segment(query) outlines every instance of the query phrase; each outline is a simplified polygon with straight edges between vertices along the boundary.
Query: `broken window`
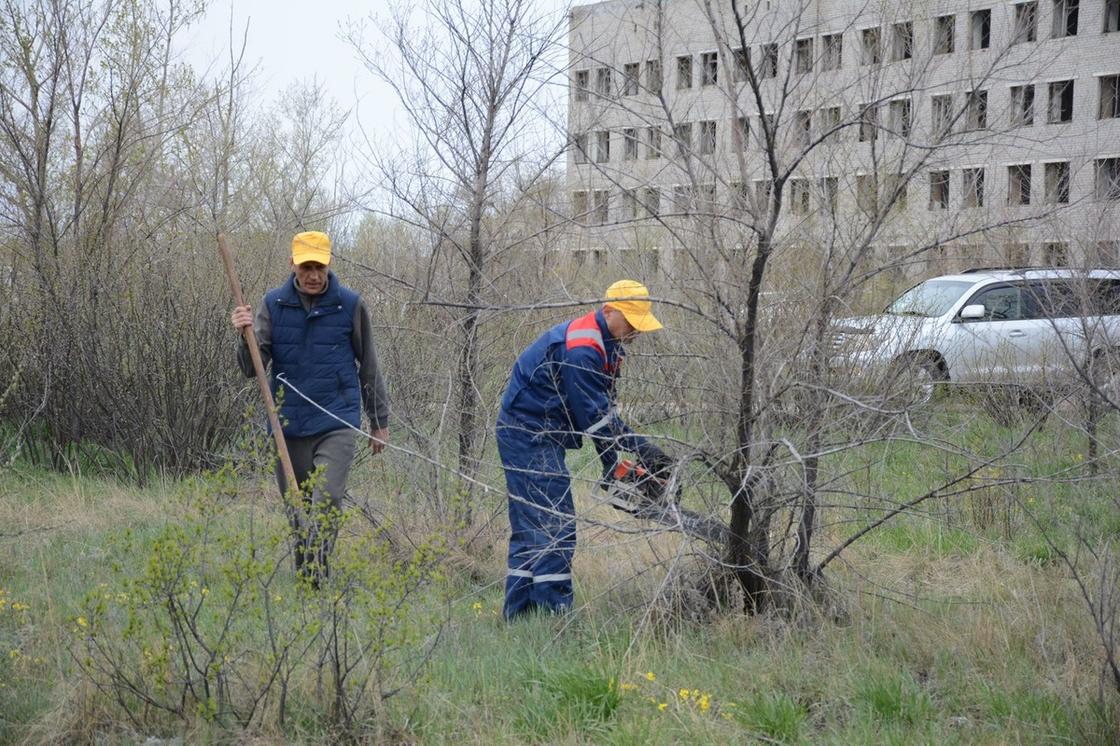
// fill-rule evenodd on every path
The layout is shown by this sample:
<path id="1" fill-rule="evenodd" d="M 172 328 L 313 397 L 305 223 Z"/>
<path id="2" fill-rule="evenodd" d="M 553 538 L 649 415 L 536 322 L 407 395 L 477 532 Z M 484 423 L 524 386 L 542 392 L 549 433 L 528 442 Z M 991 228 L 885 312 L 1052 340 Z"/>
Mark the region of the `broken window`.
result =
<path id="1" fill-rule="evenodd" d="M 1073 115 L 1074 93 L 1074 80 L 1058 81 L 1049 83 L 1049 97 L 1047 122 L 1052 123 L 1063 123 L 1072 121 Z"/>
<path id="2" fill-rule="evenodd" d="M 946 170 L 929 171 L 929 182 L 930 186 L 929 199 L 929 210 L 944 210 L 948 209 L 950 192 L 950 172 Z"/>
<path id="3" fill-rule="evenodd" d="M 945 15 L 935 18 L 933 48 L 935 54 L 944 54 L 953 53 L 955 46 L 955 15 Z"/>
<path id="4" fill-rule="evenodd" d="M 1031 164 L 1017 164 L 1008 167 L 1009 184 L 1008 191 L 1008 204 L 1015 206 L 1023 206 L 1031 204 Z"/>
<path id="5" fill-rule="evenodd" d="M 991 9 L 973 11 L 970 15 L 970 34 L 969 39 L 970 43 L 969 48 L 973 50 L 989 49 L 991 42 Z"/>
<path id="6" fill-rule="evenodd" d="M 1011 86 L 1011 126 L 1029 126 L 1033 124 L 1034 110 L 1034 85 Z"/>
<path id="7" fill-rule="evenodd" d="M 822 70 L 827 71 L 838 70 L 842 68 L 843 46 L 843 40 L 842 33 L 822 35 L 821 39 L 823 48 L 822 53 Z M 1120 4 L 1120 0 L 1116 1 Z"/>
<path id="8" fill-rule="evenodd" d="M 1052 162 L 1044 164 L 1044 180 L 1045 202 L 1052 204 L 1067 204 L 1070 200 L 1070 162 Z"/>
<path id="9" fill-rule="evenodd" d="M 1053 5 L 1052 30 L 1052 37 L 1059 38 L 1077 35 L 1078 29 L 1079 0 L 1054 0 Z"/>

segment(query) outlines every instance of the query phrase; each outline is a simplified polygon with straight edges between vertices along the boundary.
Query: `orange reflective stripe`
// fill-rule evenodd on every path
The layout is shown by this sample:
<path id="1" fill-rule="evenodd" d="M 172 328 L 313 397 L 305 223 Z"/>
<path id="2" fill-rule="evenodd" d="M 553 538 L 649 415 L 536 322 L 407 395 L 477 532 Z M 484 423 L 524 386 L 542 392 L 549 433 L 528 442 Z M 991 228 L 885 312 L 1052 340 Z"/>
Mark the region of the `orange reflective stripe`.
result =
<path id="1" fill-rule="evenodd" d="M 607 366 L 606 351 L 596 317 L 595 311 L 570 322 L 566 334 L 566 349 L 571 350 L 577 347 L 588 346 L 595 348 L 603 358 L 605 370 Z"/>

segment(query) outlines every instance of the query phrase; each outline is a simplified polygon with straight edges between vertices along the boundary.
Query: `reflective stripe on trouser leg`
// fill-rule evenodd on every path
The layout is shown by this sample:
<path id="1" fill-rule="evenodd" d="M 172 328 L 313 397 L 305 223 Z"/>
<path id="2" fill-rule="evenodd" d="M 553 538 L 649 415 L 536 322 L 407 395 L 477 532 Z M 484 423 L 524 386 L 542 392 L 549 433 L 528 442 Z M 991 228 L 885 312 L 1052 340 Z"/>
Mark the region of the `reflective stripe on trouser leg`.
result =
<path id="1" fill-rule="evenodd" d="M 505 472 L 509 495 L 509 515 L 511 530 L 505 600 L 503 612 L 507 619 L 536 607 L 554 610 L 570 609 L 572 599 L 571 562 L 575 544 L 575 526 L 569 476 L 564 461 L 564 449 L 553 443 L 533 443 L 525 432 L 499 426 L 497 440 Z"/>

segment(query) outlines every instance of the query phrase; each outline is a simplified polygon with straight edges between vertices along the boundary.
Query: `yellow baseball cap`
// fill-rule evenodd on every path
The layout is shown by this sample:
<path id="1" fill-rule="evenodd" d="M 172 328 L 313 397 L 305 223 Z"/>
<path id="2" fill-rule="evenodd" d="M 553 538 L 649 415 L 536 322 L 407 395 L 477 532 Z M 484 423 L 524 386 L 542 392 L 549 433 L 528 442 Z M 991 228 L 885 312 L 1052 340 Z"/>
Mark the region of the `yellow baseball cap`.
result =
<path id="1" fill-rule="evenodd" d="M 664 326 L 655 318 L 651 311 L 651 303 L 648 289 L 642 284 L 633 280 L 621 280 L 612 284 L 607 290 L 605 299 L 608 305 L 620 311 L 633 328 L 640 332 L 649 332 L 659 330 Z"/>
<path id="2" fill-rule="evenodd" d="M 325 233 L 317 231 L 309 231 L 296 234 L 292 241 L 292 260 L 294 264 L 301 264 L 305 262 L 312 261 L 325 265 L 329 265 L 331 258 L 331 243 L 329 238 Z"/>

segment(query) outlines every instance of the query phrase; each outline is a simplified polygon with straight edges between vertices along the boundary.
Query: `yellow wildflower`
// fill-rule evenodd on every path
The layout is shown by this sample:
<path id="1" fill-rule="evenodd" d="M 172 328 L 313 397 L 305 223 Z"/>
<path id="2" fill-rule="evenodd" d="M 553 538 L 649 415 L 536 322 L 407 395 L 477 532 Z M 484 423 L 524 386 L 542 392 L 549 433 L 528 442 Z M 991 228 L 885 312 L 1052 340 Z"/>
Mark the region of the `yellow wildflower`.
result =
<path id="1" fill-rule="evenodd" d="M 668 705 L 664 702 L 658 704 L 658 710 L 663 712 L 666 711 Z"/>
<path id="2" fill-rule="evenodd" d="M 652 682 L 656 680 L 656 676 L 652 671 L 645 673 L 645 677 L 648 681 Z"/>
<path id="3" fill-rule="evenodd" d="M 84 628 L 88 626 L 87 620 L 82 616 L 78 616 L 76 621 L 79 626 Z"/>
<path id="4" fill-rule="evenodd" d="M 678 691 L 679 697 L 683 700 L 687 700 L 689 697 L 689 689 L 683 688 Z"/>
<path id="5" fill-rule="evenodd" d="M 708 694 L 704 693 L 700 698 L 699 705 L 700 711 L 703 713 L 707 712 L 710 708 L 710 699 Z"/>

